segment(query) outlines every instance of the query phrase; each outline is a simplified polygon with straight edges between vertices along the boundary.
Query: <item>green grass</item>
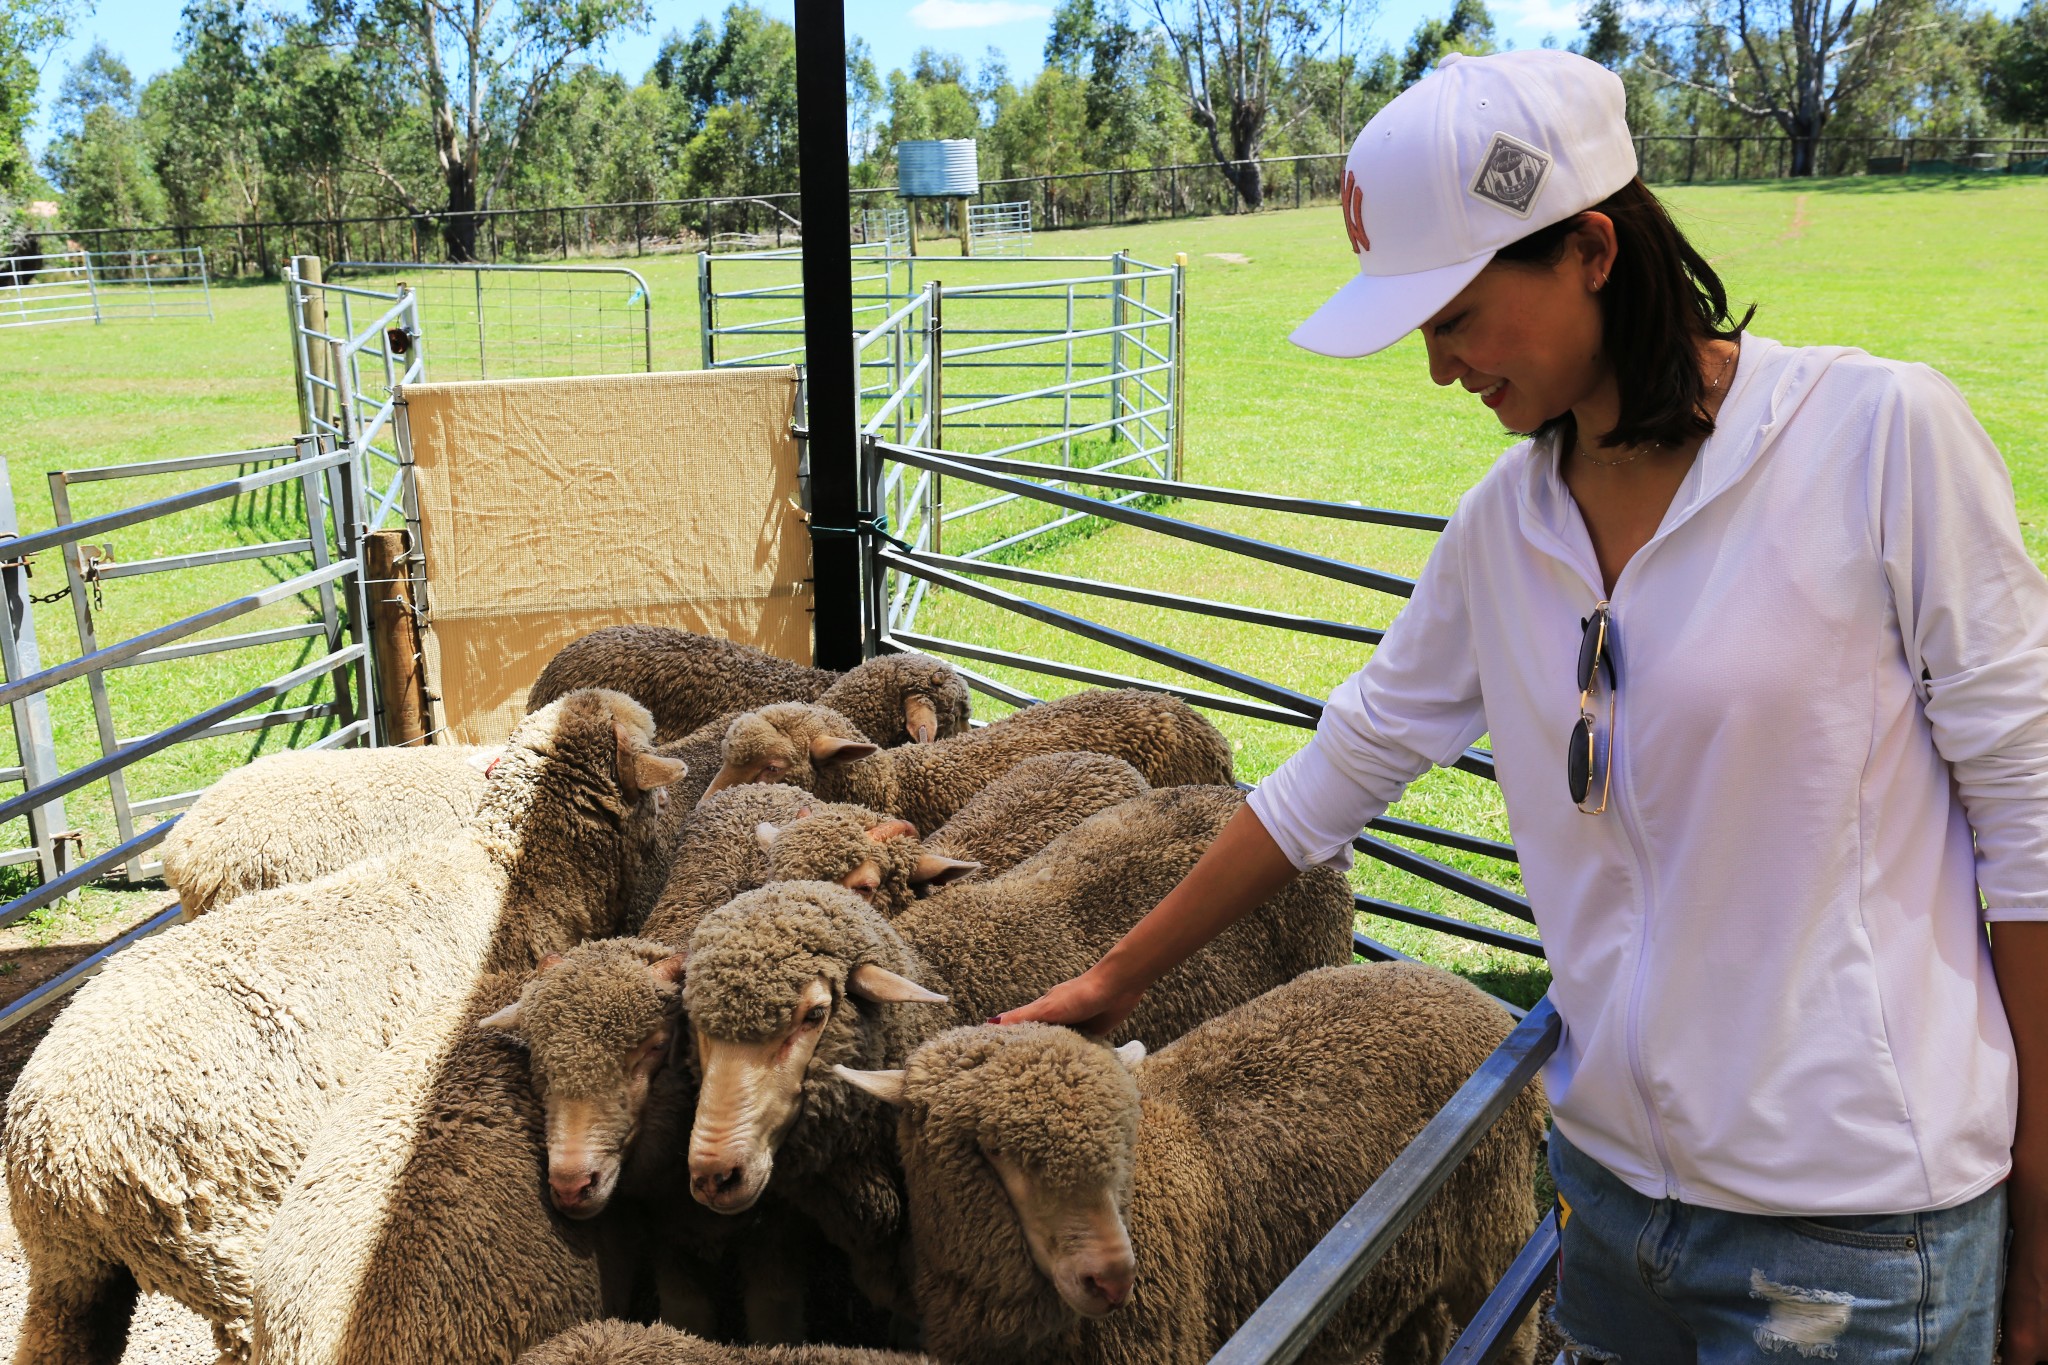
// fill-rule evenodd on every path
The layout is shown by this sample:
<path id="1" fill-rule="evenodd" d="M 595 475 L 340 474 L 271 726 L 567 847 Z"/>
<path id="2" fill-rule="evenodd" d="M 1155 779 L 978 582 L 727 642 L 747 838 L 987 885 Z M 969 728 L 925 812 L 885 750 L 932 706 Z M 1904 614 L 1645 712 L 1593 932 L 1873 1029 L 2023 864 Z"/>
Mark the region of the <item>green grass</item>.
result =
<path id="1" fill-rule="evenodd" d="M 1845 343 L 1939 367 L 1961 386 L 2011 465 L 2027 540 L 2038 560 L 2048 556 L 2048 398 L 2033 377 L 2048 300 L 2048 182 L 1885 180 L 1674 188 L 1666 199 L 1741 302 L 1757 301 L 1756 331 L 1789 343 Z M 1367 361 L 1334 362 L 1292 348 L 1286 333 L 1344 280 L 1352 265 L 1336 213 L 1316 209 L 1040 235 L 1040 251 L 1089 256 L 1124 249 L 1150 263 L 1189 255 L 1185 475 L 1190 480 L 1446 513 L 1507 443 L 1488 414 L 1461 391 L 1432 388 L 1414 337 Z M 284 438 L 296 427 L 280 286 L 250 283 L 215 288 L 217 319 L 0 332 L 0 440 L 25 528 L 50 523 L 46 471 L 253 446 Z M 1383 626 L 1397 601 L 1126 528 L 1052 537 L 1017 554 L 1038 567 Z M 1319 696 L 1363 662 L 1362 648 L 1034 588 L 1043 601 Z M 1411 575 L 1428 554 L 1432 535 L 1181 503 L 1173 515 Z M 176 673 L 173 666 L 116 674 L 111 685 L 124 736 L 219 699 L 289 665 L 294 651 L 282 647 L 260 662 L 237 658 Z M 1172 676 L 1144 662 L 948 594 L 929 599 L 920 629 L 1142 676 Z M 651 287 L 657 367 L 695 368 L 699 353 L 695 257 L 628 259 Z M 289 505 L 246 506 L 233 516 L 190 514 L 155 537 L 115 546 L 122 559 L 291 535 Z M 1479 978 L 1513 998 L 1532 1000 L 1546 978 L 1519 958 L 1376 921 L 1368 932 Z M 1463 774 L 1437 773 L 1418 784 L 1397 814 L 1505 839 L 1498 790 Z M 199 581 L 168 575 L 107 585 L 112 628 L 124 634 L 192 610 Z M 192 747 L 137 775 L 141 796 L 186 790 L 256 750 L 251 736 Z M 421 280 L 430 373 L 469 378 L 471 358 L 458 344 L 459 302 L 438 282 Z M 1376 864 L 1356 874 L 1361 891 L 1510 928 L 1527 927 Z M 1263 777 L 1302 741 L 1301 731 L 1219 715 L 1249 779 Z M 98 754 L 82 684 L 67 684 L 53 700 L 64 762 L 74 765 Z M 1056 303 L 948 307 L 948 328 L 1044 322 Z M 1047 268 L 930 258 L 918 279 L 1031 278 Z M 46 662 L 76 649 L 68 602 L 37 611 Z M 216 594 L 295 571 L 278 561 L 209 572 Z M 92 849 L 106 848 L 112 825 L 89 789 L 70 801 Z M 986 450 L 994 435 L 958 431 L 947 444 Z M 1044 695 L 1066 685 L 989 670 Z M 85 901 L 113 912 L 127 898 L 99 891 Z M 52 558 L 34 588 L 47 592 L 61 581 Z M 1448 861 L 1497 877 L 1500 866 L 1455 856 Z M 114 505 L 103 484 L 79 512 Z M 302 604 L 279 608 L 279 619 L 307 619 Z"/>

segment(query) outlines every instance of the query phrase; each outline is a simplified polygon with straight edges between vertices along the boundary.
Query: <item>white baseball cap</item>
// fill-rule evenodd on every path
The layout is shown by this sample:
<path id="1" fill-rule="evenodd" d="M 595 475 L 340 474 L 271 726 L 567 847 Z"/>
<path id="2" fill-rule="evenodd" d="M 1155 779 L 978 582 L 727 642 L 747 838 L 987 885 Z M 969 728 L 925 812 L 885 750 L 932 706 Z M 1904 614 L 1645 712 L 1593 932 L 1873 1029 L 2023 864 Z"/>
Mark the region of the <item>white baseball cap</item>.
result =
<path id="1" fill-rule="evenodd" d="M 1624 116 L 1624 87 L 1618 76 L 1596 63 L 1566 51 L 1534 49 L 1487 56 L 1444 55 L 1433 73 L 1397 96 L 1366 125 L 1347 156 L 1343 188 L 1345 220 L 1360 273 L 1298 328 L 1290 340 L 1311 351 L 1344 358 L 1367 355 L 1390 345 L 1435 314 L 1470 282 L 1500 248 L 1602 202 L 1637 174 L 1637 158 Z"/>

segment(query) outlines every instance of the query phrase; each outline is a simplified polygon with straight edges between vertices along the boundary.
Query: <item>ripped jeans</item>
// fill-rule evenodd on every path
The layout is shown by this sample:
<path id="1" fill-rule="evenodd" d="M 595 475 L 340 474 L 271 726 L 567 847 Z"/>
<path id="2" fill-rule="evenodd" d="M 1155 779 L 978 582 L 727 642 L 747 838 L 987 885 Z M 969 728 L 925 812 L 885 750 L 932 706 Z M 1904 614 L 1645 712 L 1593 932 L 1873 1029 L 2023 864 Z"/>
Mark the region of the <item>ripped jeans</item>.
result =
<path id="1" fill-rule="evenodd" d="M 1570 1211 L 1563 1227 L 1556 1320 L 1580 1362 L 1628 1365 L 1734 1365 L 1768 1358 L 1829 1359 L 1868 1365 L 1987 1365 L 1992 1360 L 2006 1245 L 2006 1202 L 2003 1184 L 1954 1209 L 1863 1217 L 1776 1217 L 1733 1213 L 1643 1197 L 1552 1130 L 1549 1163 L 1562 1202 Z"/>

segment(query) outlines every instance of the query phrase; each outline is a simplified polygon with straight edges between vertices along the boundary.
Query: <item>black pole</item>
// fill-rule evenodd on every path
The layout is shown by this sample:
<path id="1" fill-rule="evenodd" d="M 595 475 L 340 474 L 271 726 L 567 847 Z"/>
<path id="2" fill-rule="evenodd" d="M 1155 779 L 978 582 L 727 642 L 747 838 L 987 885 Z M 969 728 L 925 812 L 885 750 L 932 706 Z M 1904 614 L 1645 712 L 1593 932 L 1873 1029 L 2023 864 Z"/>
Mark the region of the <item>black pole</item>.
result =
<path id="1" fill-rule="evenodd" d="M 843 0 L 795 0 L 799 134 L 799 186 L 804 226 L 802 257 L 815 593 L 815 662 L 820 667 L 849 669 L 863 660 L 860 541 L 853 532 L 859 514 L 858 424 L 852 320 L 852 276 L 848 229 L 850 217 L 844 57 L 846 46 Z"/>

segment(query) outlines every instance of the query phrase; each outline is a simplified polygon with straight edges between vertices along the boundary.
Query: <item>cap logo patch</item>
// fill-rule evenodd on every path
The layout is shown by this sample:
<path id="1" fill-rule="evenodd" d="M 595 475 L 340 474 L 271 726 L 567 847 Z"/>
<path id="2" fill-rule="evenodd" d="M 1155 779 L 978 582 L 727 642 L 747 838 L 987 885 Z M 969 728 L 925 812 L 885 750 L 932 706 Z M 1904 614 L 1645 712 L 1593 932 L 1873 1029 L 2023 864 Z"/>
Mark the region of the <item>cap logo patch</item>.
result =
<path id="1" fill-rule="evenodd" d="M 1494 203 L 1521 218 L 1528 218 L 1535 200 L 1554 162 L 1550 155 L 1503 132 L 1495 134 L 1470 189 L 1471 194 Z"/>
<path id="2" fill-rule="evenodd" d="M 1370 251 L 1370 243 L 1363 222 L 1363 190 L 1356 182 L 1355 175 L 1347 170 L 1344 174 L 1341 186 L 1341 199 L 1348 238 L 1355 254 Z"/>

